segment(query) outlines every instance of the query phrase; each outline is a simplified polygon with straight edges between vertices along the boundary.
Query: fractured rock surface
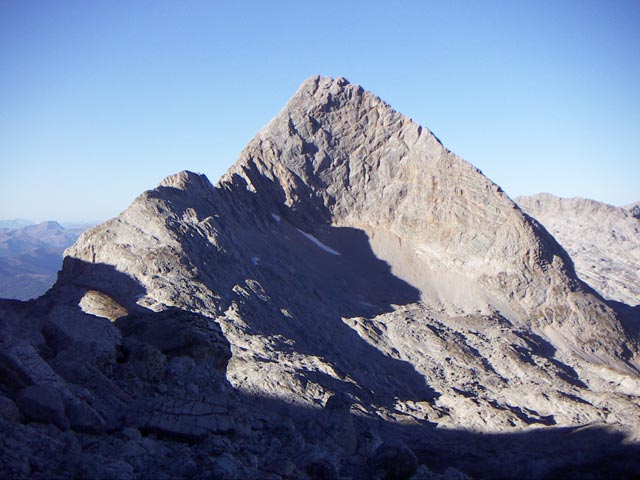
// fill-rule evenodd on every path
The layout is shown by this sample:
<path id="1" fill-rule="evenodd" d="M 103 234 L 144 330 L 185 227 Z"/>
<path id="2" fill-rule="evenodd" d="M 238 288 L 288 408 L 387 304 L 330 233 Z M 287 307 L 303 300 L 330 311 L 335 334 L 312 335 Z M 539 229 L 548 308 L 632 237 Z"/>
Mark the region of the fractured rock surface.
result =
<path id="1" fill-rule="evenodd" d="M 314 77 L 306 81 L 282 111 L 250 142 L 228 173 L 214 187 L 205 176 L 181 171 L 139 196 L 123 214 L 84 233 L 67 252 L 56 286 L 43 298 L 29 303 L 4 302 L 0 309 L 0 328 L 9 335 L 0 354 L 1 395 L 7 399 L 0 421 L 7 441 L 31 461 L 3 458 L 3 469 L 17 477 L 40 472 L 38 446 L 50 440 L 51 449 L 67 449 L 70 456 L 49 468 L 61 475 L 94 476 L 102 468 L 115 478 L 152 478 L 165 471 L 172 478 L 466 478 L 537 478 L 578 475 L 584 469 L 622 476 L 640 473 L 636 443 L 640 436 L 640 390 L 638 337 L 620 322 L 620 313 L 580 281 L 567 253 L 541 224 L 527 215 L 477 169 L 446 149 L 432 133 L 399 113 L 371 93 L 342 79 Z M 63 405 L 50 401 L 51 414 L 36 419 L 19 392 L 43 384 Z"/>
<path id="2" fill-rule="evenodd" d="M 622 208 L 582 198 L 561 198 L 548 194 L 539 194 L 533 196 L 516 198 L 519 206 L 530 215 L 543 223 L 568 252 L 575 264 L 576 271 L 581 278 L 604 297 L 633 306 L 640 304 L 640 218 L 637 214 L 639 205 Z"/>

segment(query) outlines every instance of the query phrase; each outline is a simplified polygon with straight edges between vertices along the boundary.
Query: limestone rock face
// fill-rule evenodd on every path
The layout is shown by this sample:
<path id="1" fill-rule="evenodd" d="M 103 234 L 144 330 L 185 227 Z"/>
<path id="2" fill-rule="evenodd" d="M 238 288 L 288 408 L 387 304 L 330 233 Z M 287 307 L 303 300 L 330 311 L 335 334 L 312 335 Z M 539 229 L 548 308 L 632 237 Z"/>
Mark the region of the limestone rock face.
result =
<path id="1" fill-rule="evenodd" d="M 305 82 L 284 109 L 252 140 L 226 175 L 214 187 L 205 176 L 185 171 L 166 178 L 158 187 L 142 194 L 120 216 L 88 231 L 68 250 L 56 285 L 43 299 L 27 305 L 0 304 L 0 328 L 12 334 L 0 356 L 0 394 L 22 406 L 25 418 L 33 418 L 18 393 L 32 385 L 46 384 L 60 395 L 70 430 L 64 433 L 84 444 L 81 456 L 67 462 L 73 474 L 90 474 L 109 457 L 120 459 L 108 467 L 117 475 L 152 478 L 165 471 L 177 478 L 284 478 L 403 478 L 410 475 L 539 478 L 568 475 L 589 462 L 639 456 L 623 443 L 640 439 L 638 352 L 636 336 L 623 328 L 616 311 L 580 281 L 566 252 L 542 225 L 526 214 L 477 169 L 446 149 L 432 133 L 399 113 L 371 93 L 342 79 L 314 77 Z M 62 434 L 3 419 L 11 444 L 22 445 L 29 459 L 46 440 L 63 448 Z M 29 470 L 17 454 L 8 464 L 10 473 Z M 57 420 L 49 413 L 39 420 L 55 425 Z M 626 464 L 632 473 L 640 472 L 638 461 Z"/>
<path id="2" fill-rule="evenodd" d="M 403 401 L 428 401 L 446 393 L 432 386 L 437 383 L 435 357 L 411 345 L 408 338 L 420 337 L 423 323 L 441 322 L 445 329 L 459 317 L 480 318 L 481 330 L 488 332 L 504 318 L 514 328 L 532 332 L 570 363 L 576 358 L 624 374 L 636 372 L 637 354 L 635 343 L 626 336 L 613 310 L 582 286 L 565 251 L 543 227 L 527 215 L 477 169 L 446 149 L 431 132 L 395 111 L 376 96 L 344 80 L 315 77 L 305 82 L 284 109 L 254 138 L 216 188 L 203 176 L 184 171 L 165 179 L 159 187 L 141 195 L 121 216 L 85 233 L 68 251 L 58 285 L 77 286 L 106 295 L 130 312 L 142 309 L 161 310 L 171 306 L 217 318 L 234 352 L 226 374 L 233 385 L 256 394 L 275 394 L 292 402 L 315 405 L 342 389 L 354 395 L 365 412 L 389 408 L 394 397 Z M 400 314 L 413 318 L 408 326 L 399 327 L 392 341 L 388 332 Z M 382 327 L 368 327 L 376 318 Z M 419 374 L 413 369 L 425 362 Z M 111 283 L 105 277 L 122 279 Z"/>
<path id="3" fill-rule="evenodd" d="M 640 218 L 640 201 L 626 206 L 625 209 L 629 211 L 635 218 Z"/>
<path id="4" fill-rule="evenodd" d="M 566 199 L 547 194 L 539 194 L 533 196 L 516 198 L 517 202 L 524 211 L 541 222 L 565 248 L 574 262 L 578 276 L 606 298 L 634 306 L 640 304 L 640 219 L 634 213 L 634 208 L 638 209 L 638 205 L 621 208 L 587 199 L 579 198 Z"/>
<path id="5" fill-rule="evenodd" d="M 561 249 L 533 223 L 527 220 L 504 193 L 474 167 L 447 150 L 432 133 L 394 110 L 374 95 L 344 81 L 315 78 L 305 83 L 285 108 L 247 147 L 236 164 L 221 181 L 221 187 L 231 189 L 236 176 L 242 178 L 261 201 L 272 201 L 271 208 L 284 217 L 311 227 L 326 225 L 341 228 L 355 228 L 365 233 L 375 255 L 390 264 L 393 273 L 419 289 L 423 300 L 450 313 L 488 312 L 493 308 L 507 311 L 515 320 L 544 324 L 553 322 L 538 310 L 544 302 L 546 308 L 552 300 L 546 291 L 557 289 L 564 295 L 575 287 L 565 272 L 568 268 Z"/>

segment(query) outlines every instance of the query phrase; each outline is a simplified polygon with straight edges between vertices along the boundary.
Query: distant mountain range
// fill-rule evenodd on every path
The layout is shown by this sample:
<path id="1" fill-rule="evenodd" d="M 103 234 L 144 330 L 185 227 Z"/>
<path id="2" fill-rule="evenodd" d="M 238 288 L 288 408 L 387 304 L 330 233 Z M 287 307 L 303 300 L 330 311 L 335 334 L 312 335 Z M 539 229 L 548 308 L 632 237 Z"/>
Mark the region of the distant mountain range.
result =
<path id="1" fill-rule="evenodd" d="M 10 229 L 8 230 L 18 229 L 29 225 L 33 225 L 37 223 L 31 220 L 23 219 L 4 219 L 0 221 L 0 229 Z"/>
<path id="2" fill-rule="evenodd" d="M 32 221 L 19 219 L 20 220 L 0 220 L 0 298 L 25 300 L 37 297 L 45 293 L 55 283 L 56 275 L 62 264 L 62 256 L 65 249 L 73 244 L 82 232 L 88 228 L 89 224 L 66 227 L 55 221 L 49 221 L 36 224 Z"/>

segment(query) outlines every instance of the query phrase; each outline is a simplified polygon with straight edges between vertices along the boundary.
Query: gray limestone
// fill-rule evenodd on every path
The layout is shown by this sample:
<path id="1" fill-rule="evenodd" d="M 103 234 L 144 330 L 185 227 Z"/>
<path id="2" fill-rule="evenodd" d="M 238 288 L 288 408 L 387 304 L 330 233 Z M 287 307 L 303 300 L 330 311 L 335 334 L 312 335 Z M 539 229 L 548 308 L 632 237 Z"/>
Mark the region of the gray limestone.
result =
<path id="1" fill-rule="evenodd" d="M 19 422 L 21 419 L 21 413 L 16 405 L 11 399 L 4 396 L 0 396 L 0 416 L 9 421 L 15 422 Z"/>
<path id="2" fill-rule="evenodd" d="M 18 404 L 26 418 L 0 417 L 0 426 L 30 461 L 7 455 L 0 462 L 5 471 L 27 477 L 32 463 L 45 462 L 36 449 L 43 438 L 59 438 L 64 427 L 82 450 L 61 467 L 68 477 L 105 473 L 122 478 L 410 478 L 486 478 L 566 476 L 624 459 L 606 472 L 620 476 L 640 473 L 636 444 L 640 439 L 638 337 L 621 322 L 621 307 L 606 302 L 579 280 L 569 255 L 539 222 L 527 215 L 481 172 L 446 149 L 432 133 L 399 113 L 371 93 L 342 79 L 315 77 L 306 81 L 282 111 L 252 140 L 226 175 L 214 186 L 205 176 L 185 171 L 166 178 L 158 187 L 143 193 L 121 215 L 84 233 L 67 251 L 57 284 L 43 299 L 25 305 L 0 304 L 0 327 L 10 333 L 0 350 L 0 394 Z M 35 416 L 22 391 L 40 387 L 49 391 L 48 413 Z M 64 442 L 56 439 L 49 449 L 60 449 Z M 624 314 L 638 319 L 629 305 Z"/>
<path id="3" fill-rule="evenodd" d="M 639 218 L 640 220 L 640 201 L 633 203 L 626 206 L 624 208 L 630 212 L 635 218 Z"/>
<path id="4" fill-rule="evenodd" d="M 548 194 L 539 194 L 534 196 L 517 198 L 518 205 L 527 213 L 541 222 L 558 240 L 571 256 L 579 277 L 606 298 L 634 306 L 640 304 L 640 219 L 634 215 L 634 207 L 622 208 L 583 198 L 561 198 Z"/>
<path id="5" fill-rule="evenodd" d="M 32 385 L 20 391 L 16 395 L 16 402 L 22 413 L 29 418 L 37 422 L 52 423 L 64 431 L 69 428 L 69 420 L 66 415 L 63 401 L 59 392 L 52 385 L 42 385 Z"/>

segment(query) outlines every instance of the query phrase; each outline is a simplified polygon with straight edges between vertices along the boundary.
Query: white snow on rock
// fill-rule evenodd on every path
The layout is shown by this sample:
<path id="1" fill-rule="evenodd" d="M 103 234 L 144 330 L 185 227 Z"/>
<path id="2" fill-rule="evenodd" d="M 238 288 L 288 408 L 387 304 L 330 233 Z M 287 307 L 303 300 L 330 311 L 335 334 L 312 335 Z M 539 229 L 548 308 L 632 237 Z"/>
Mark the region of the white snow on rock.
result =
<path id="1" fill-rule="evenodd" d="M 299 232 L 312 242 L 317 246 L 324 251 L 333 255 L 339 256 L 342 254 L 337 251 L 324 244 L 315 237 L 314 236 L 299 229 L 295 229 Z"/>

